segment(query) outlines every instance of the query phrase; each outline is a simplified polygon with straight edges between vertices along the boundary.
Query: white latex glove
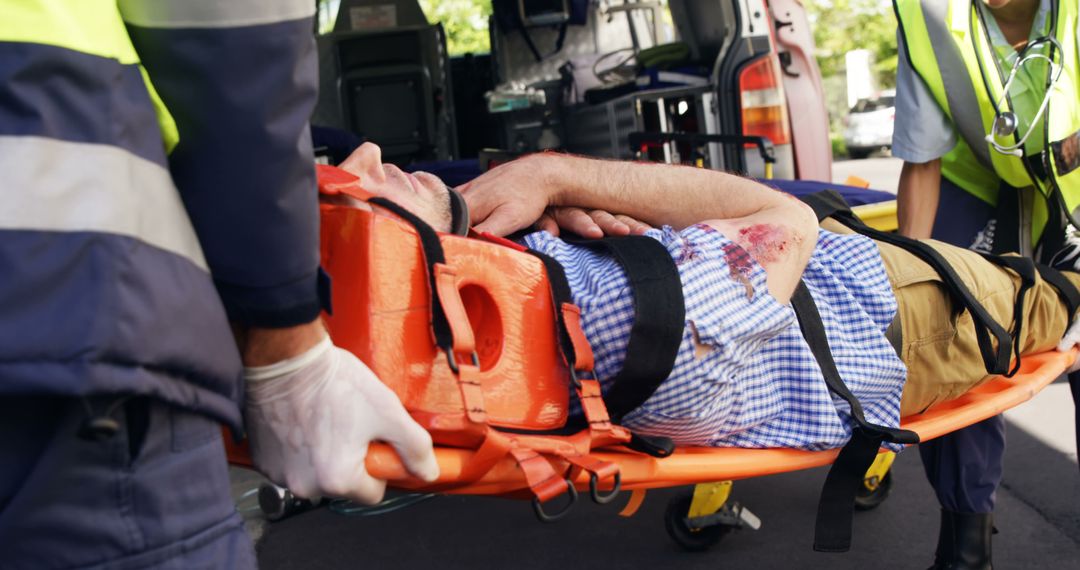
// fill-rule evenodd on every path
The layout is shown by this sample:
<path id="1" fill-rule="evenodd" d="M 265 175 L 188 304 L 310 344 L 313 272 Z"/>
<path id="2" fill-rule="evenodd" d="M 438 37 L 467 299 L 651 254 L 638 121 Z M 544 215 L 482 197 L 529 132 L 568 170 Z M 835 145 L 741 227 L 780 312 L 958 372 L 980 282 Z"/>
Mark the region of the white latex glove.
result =
<path id="1" fill-rule="evenodd" d="M 326 338 L 301 355 L 267 366 L 244 368 L 247 385 L 247 427 L 254 463 L 271 480 L 287 487 L 297 496 L 311 498 L 324 495 L 349 498 L 369 505 L 381 501 L 387 482 L 372 477 L 366 471 L 364 462 L 369 443 L 376 440 L 392 444 L 409 472 L 426 481 L 434 481 L 439 473 L 430 435 L 409 416 L 397 396 L 379 380 L 370 369 L 352 354 L 335 346 Z"/>
<path id="2" fill-rule="evenodd" d="M 1057 350 L 1061 352 L 1066 352 L 1070 350 L 1074 347 L 1080 345 L 1080 317 L 1077 317 L 1070 326 L 1057 346 Z M 1071 373 L 1080 370 L 1080 356 L 1072 365 L 1067 371 Z"/>

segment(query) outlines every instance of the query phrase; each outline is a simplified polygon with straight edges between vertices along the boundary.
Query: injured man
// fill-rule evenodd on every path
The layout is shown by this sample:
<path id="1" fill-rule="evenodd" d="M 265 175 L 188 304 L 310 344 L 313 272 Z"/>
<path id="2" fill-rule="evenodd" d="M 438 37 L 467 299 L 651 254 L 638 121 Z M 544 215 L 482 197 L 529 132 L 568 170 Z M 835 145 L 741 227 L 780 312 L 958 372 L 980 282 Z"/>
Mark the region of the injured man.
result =
<path id="1" fill-rule="evenodd" d="M 618 162 L 547 153 L 528 156 L 502 165 L 460 188 L 476 230 L 505 236 L 532 227 L 543 228 L 519 238 L 526 246 L 555 258 L 564 267 L 586 335 L 594 350 L 596 374 L 603 387 L 623 367 L 634 311 L 628 280 L 618 262 L 603 253 L 559 239 L 559 226 L 586 237 L 637 232 L 661 242 L 673 258 L 681 279 L 685 303 L 685 331 L 671 374 L 645 403 L 625 416 L 621 424 L 641 434 L 668 436 L 681 445 L 825 449 L 843 446 L 851 436 L 850 418 L 838 411 L 789 302 L 801 279 L 817 304 L 840 376 L 862 404 L 867 421 L 886 426 L 898 426 L 899 418 L 956 397 L 988 378 L 968 310 L 958 314 L 938 273 L 910 252 L 856 234 L 828 218 L 820 227 L 812 210 L 797 199 L 744 178 L 715 171 L 663 164 Z M 359 177 L 364 189 L 398 203 L 443 232 L 451 226 L 449 191 L 437 177 L 426 173 L 407 174 L 382 162 L 378 147 L 368 142 L 340 166 Z M 1021 278 L 971 251 L 927 241 L 948 262 L 988 313 L 1009 330 Z M 1024 299 L 1025 320 L 1018 346 L 1021 354 L 1073 347 L 1080 335 L 1056 289 L 1039 277 Z M 1080 286 L 1080 273 L 1062 272 L 1072 284 Z"/>

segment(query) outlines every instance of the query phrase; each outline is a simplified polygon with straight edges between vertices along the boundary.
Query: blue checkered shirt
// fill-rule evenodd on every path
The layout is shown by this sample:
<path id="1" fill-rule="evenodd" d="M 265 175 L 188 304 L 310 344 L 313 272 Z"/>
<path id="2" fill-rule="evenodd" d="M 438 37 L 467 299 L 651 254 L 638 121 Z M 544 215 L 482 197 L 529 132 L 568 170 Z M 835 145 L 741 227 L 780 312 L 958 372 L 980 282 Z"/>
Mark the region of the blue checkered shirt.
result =
<path id="1" fill-rule="evenodd" d="M 663 244 L 676 262 L 684 290 L 687 323 L 672 373 L 643 405 L 625 416 L 623 425 L 641 434 L 671 436 L 680 445 L 825 449 L 843 446 L 852 433 L 848 406 L 828 391 L 814 357 L 803 338 L 791 307 L 777 302 L 767 291 L 765 271 L 743 250 L 711 227 L 697 224 L 677 232 L 667 227 L 646 233 Z M 835 234 L 820 230 L 818 243 L 802 277 L 819 308 L 833 355 L 842 378 L 861 403 L 868 421 L 894 427 L 899 423 L 899 407 L 906 369 L 883 334 L 896 313 L 897 305 L 876 245 L 864 236 Z M 524 236 L 525 245 L 556 258 L 565 268 L 575 304 L 582 309 L 582 326 L 594 350 L 596 374 L 606 389 L 623 364 L 634 313 L 628 282 L 620 266 L 609 256 L 567 243 L 542 231 Z"/>

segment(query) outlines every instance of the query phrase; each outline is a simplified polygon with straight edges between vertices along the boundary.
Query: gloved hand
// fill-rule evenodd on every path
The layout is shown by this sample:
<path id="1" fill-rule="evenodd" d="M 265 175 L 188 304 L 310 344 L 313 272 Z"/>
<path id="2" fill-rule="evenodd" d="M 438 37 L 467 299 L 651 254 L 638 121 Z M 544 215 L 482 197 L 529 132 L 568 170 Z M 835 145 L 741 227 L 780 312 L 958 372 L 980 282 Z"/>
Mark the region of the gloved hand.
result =
<path id="1" fill-rule="evenodd" d="M 1077 317 L 1070 326 L 1057 346 L 1057 350 L 1061 352 L 1066 352 L 1070 350 L 1074 347 L 1080 345 L 1080 317 Z M 1070 373 L 1080 370 L 1080 358 L 1078 358 L 1070 367 L 1067 371 Z"/>
<path id="2" fill-rule="evenodd" d="M 430 435 L 410 417 L 395 394 L 377 379 L 366 365 L 350 353 L 333 345 L 327 336 L 322 341 L 298 356 L 267 366 L 244 368 L 247 385 L 246 419 L 253 459 L 257 467 L 274 482 L 286 486 L 297 496 L 311 498 L 324 495 L 347 498 L 372 505 L 382 499 L 386 483 L 369 475 L 364 464 L 369 442 L 377 440 L 392 444 L 409 472 L 426 481 L 434 481 L 439 473 Z"/>

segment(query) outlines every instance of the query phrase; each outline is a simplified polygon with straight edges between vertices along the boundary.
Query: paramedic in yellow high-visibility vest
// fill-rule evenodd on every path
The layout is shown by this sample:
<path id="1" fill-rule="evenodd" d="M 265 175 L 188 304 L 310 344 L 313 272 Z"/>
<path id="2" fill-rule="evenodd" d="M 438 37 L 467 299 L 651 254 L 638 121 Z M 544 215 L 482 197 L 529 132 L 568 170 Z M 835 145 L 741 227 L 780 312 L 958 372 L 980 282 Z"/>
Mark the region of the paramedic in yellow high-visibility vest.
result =
<path id="1" fill-rule="evenodd" d="M 1080 216 L 1080 79 L 1078 72 L 1078 24 L 1076 0 L 894 0 L 898 24 L 899 55 L 893 154 L 904 160 L 898 191 L 899 232 L 914 238 L 932 238 L 987 253 L 1018 252 L 1047 261 L 1068 241 L 1067 224 Z M 994 493 L 1001 479 L 1004 448 L 1004 421 L 997 417 L 919 446 L 926 472 L 943 508 L 935 568 L 989 568 Z M 1074 395 L 1080 388 L 1078 378 L 1070 378 Z"/>
<path id="2" fill-rule="evenodd" d="M 218 425 L 224 423 L 251 436 L 255 461 L 265 474 L 302 496 L 340 495 L 371 503 L 382 496 L 385 482 L 370 478 L 362 468 L 369 440 L 393 442 L 413 474 L 429 480 L 438 475 L 430 438 L 407 414 L 395 396 L 356 358 L 332 345 L 318 319 L 327 284 L 319 270 L 317 198 L 308 120 L 315 101 L 314 3 L 307 0 L 0 0 L 0 441 L 0 566 L 7 568 L 255 568 L 254 553 L 233 503 Z"/>

